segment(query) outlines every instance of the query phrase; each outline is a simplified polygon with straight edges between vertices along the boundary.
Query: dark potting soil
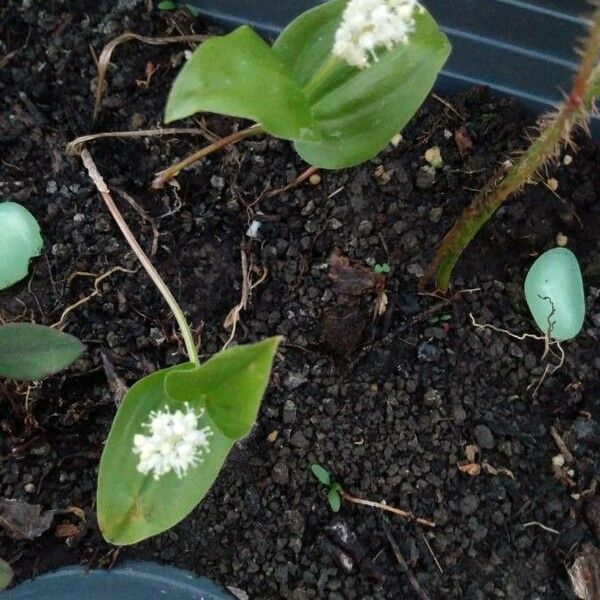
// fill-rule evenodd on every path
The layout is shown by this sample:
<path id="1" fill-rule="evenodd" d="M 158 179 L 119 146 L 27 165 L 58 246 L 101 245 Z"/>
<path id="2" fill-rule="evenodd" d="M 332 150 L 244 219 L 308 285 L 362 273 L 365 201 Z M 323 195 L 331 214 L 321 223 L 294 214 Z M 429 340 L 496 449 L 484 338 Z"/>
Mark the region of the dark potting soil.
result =
<path id="1" fill-rule="evenodd" d="M 307 168 L 286 142 L 266 138 L 246 141 L 184 172 L 161 193 L 147 191 L 152 174 L 208 142 L 202 137 L 187 136 L 94 142 L 89 148 L 133 230 L 154 261 L 193 322 L 205 356 L 218 351 L 230 335 L 222 323 L 241 294 L 241 249 L 257 270 L 268 269 L 267 279 L 256 287 L 235 333 L 239 343 L 278 333 L 286 335 L 256 427 L 234 450 L 208 497 L 184 522 L 163 535 L 118 552 L 101 539 L 94 517 L 95 478 L 102 445 L 115 412 L 114 373 L 128 385 L 153 370 L 186 360 L 175 322 L 114 225 L 78 160 L 65 157 L 65 143 L 86 132 L 154 128 L 160 125 L 166 94 L 188 47 L 184 44 L 156 47 L 130 42 L 114 51 L 101 118 L 94 130 L 91 120 L 96 56 L 106 42 L 125 31 L 161 36 L 206 31 L 206 25 L 181 13 L 147 13 L 143 1 L 38 1 L 6 4 L 0 13 L 0 195 L 23 203 L 41 222 L 46 248 L 26 281 L 0 296 L 0 319 L 57 323 L 66 308 L 87 297 L 64 317 L 64 328 L 86 342 L 88 351 L 72 368 L 35 385 L 0 383 L 0 498 L 16 498 L 50 509 L 80 508 L 86 515 L 58 514 L 51 528 L 33 541 L 15 541 L 0 531 L 0 556 L 12 564 L 20 580 L 72 562 L 101 568 L 129 556 L 177 565 L 246 591 L 251 599 L 410 599 L 418 597 L 391 554 L 376 510 L 344 503 L 339 516 L 352 530 L 385 580 L 373 579 L 373 570 L 356 564 L 350 573 L 339 566 L 326 531 L 334 517 L 308 466 L 324 464 L 349 493 L 404 508 L 438 523 L 433 531 L 391 516 L 391 531 L 423 588 L 435 599 L 573 599 L 565 566 L 584 541 L 598 542 L 597 497 L 600 402 L 598 339 L 600 335 L 599 147 L 582 138 L 572 164 L 550 167 L 546 176 L 559 182 L 555 193 L 540 182 L 506 205 L 471 245 L 456 271 L 454 291 L 478 288 L 435 311 L 439 298 L 416 294 L 417 280 L 443 233 L 497 166 L 522 146 L 526 119 L 515 104 L 477 88 L 447 100 L 431 97 L 403 133 L 403 140 L 360 168 L 320 173 L 321 180 L 269 198 L 264 191 L 286 185 Z M 565 345 L 566 364 L 531 394 L 544 369 L 542 344 L 472 327 L 469 317 L 518 333 L 535 332 L 521 293 L 524 275 L 535 255 L 551 247 L 560 231 L 580 258 L 586 282 L 588 317 L 580 337 Z M 387 308 L 374 320 L 375 294 L 348 296 L 330 278 L 328 262 L 334 250 L 363 266 L 388 263 Z M 554 426 L 574 456 L 557 477 L 552 471 L 552 457 L 559 453 L 550 431 Z M 439 145 L 445 166 L 434 174 L 423 169 L 425 150 Z M 205 126 L 223 136 L 241 124 L 207 114 Z M 470 445 L 478 445 L 479 475 L 459 470 Z M 473 151 L 461 157 L 454 135 L 460 128 L 473 142 Z M 254 217 L 262 221 L 257 240 L 244 235 Z M 111 271 L 94 294 L 94 278 Z M 129 195 L 146 214 L 132 209 L 124 194 Z"/>

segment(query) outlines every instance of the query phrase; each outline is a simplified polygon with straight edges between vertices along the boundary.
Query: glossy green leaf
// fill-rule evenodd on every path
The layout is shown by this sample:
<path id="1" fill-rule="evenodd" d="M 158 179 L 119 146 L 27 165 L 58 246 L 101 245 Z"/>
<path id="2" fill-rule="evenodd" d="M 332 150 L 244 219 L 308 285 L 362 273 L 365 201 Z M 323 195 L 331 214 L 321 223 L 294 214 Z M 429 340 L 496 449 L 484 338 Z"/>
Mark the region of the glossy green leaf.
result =
<path id="1" fill-rule="evenodd" d="M 0 559 L 0 591 L 6 589 L 10 584 L 13 578 L 14 574 L 12 569 L 10 565 L 4 560 Z"/>
<path id="2" fill-rule="evenodd" d="M 202 43 L 180 71 L 171 89 L 166 108 L 166 122 L 186 117 L 202 110 L 250 119 L 259 123 L 270 133 L 278 137 L 289 139 L 299 138 L 313 126 L 313 120 L 305 97 L 293 78 L 287 73 L 287 68 L 266 42 L 246 25 L 227 35 L 210 39 Z"/>
<path id="3" fill-rule="evenodd" d="M 0 326 L 0 377 L 19 380 L 37 380 L 54 373 L 66 367 L 78 358 L 86 347 L 76 338 L 71 335 L 45 326 L 28 323 L 12 323 Z"/>
<path id="4" fill-rule="evenodd" d="M 22 279 L 27 275 L 30 259 L 40 254 L 43 243 L 40 233 L 40 229 L 36 220 L 30 212 L 19 204 L 11 202 L 2 202 L 0 206 L 0 267 L 0 290 L 10 286 Z"/>
<path id="5" fill-rule="evenodd" d="M 314 475 L 320 483 L 324 485 L 329 486 L 331 482 L 329 472 L 320 465 L 318 464 L 311 465 L 311 470 Z"/>
<path id="6" fill-rule="evenodd" d="M 524 285 L 526 300 L 537 325 L 544 334 L 549 333 L 550 337 L 559 341 L 570 339 L 576 336 L 582 328 L 585 314 L 585 301 L 582 277 L 578 261 L 574 254 L 566 248 L 553 248 L 540 256 L 533 264 L 526 277 Z"/>
<path id="7" fill-rule="evenodd" d="M 169 396 L 175 400 L 205 406 L 211 418 L 224 435 L 235 440 L 246 435 L 254 424 L 263 395 L 268 383 L 273 359 L 281 338 L 273 337 L 254 344 L 236 346 L 215 355 L 200 366 L 174 371 L 166 377 L 166 390 Z"/>
<path id="8" fill-rule="evenodd" d="M 333 0 L 304 13 L 286 27 L 274 44 L 273 49 L 289 67 L 299 85 L 308 91 L 308 99 L 320 140 L 295 140 L 295 148 L 305 161 L 316 166 L 333 169 L 356 165 L 374 156 L 405 126 L 425 99 L 450 52 L 450 44 L 427 11 L 415 11 L 415 30 L 410 36 L 409 43 L 378 52 L 378 60 L 363 70 L 339 62 L 316 87 L 311 84 L 314 77 L 330 60 L 335 31 L 340 24 L 346 0 Z"/>
<path id="9" fill-rule="evenodd" d="M 339 494 L 337 490 L 330 489 L 328 493 L 328 501 L 332 511 L 337 513 L 341 507 L 341 499 Z"/>
<path id="10" fill-rule="evenodd" d="M 98 481 L 97 502 L 98 523 L 105 540 L 117 545 L 132 544 L 164 531 L 176 524 L 194 509 L 207 493 L 222 467 L 233 444 L 232 440 L 223 435 L 205 411 L 199 422 L 200 427 L 210 426 L 213 431 L 210 440 L 210 451 L 204 455 L 203 462 L 191 469 L 180 480 L 172 471 L 156 481 L 151 475 L 143 475 L 137 471 L 139 456 L 132 451 L 134 436 L 144 431 L 142 425 L 148 421 L 150 412 L 167 407 L 180 407 L 180 403 L 169 398 L 165 391 L 165 380 L 168 374 L 187 369 L 188 365 L 179 365 L 153 373 L 145 377 L 132 386 L 122 401 L 112 426 L 101 458 Z"/>

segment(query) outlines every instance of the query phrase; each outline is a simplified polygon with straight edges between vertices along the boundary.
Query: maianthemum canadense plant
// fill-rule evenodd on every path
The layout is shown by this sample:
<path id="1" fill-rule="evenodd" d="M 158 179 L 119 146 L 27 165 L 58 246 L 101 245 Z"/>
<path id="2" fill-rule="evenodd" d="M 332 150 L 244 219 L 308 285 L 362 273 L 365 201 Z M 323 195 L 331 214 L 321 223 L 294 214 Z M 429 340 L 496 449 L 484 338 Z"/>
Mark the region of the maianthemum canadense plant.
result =
<path id="1" fill-rule="evenodd" d="M 18 380 L 38 380 L 65 368 L 80 356 L 84 349 L 83 344 L 74 337 L 50 327 L 29 323 L 9 323 L 0 325 L 0 377 Z M 19 204 L 12 202 L 1 202 L 0 207 L 0 228 L 2 232 L 0 236 L 0 291 L 9 287 L 26 277 L 31 259 L 39 255 L 43 244 L 38 223 L 30 212 Z"/>
<path id="2" fill-rule="evenodd" d="M 414 0 L 333 0 L 299 16 L 279 36 L 272 48 L 248 27 L 241 27 L 229 35 L 204 41 L 182 69 L 171 90 L 166 109 L 166 121 L 183 118 L 202 110 L 255 120 L 257 124 L 237 134 L 234 139 L 265 132 L 292 141 L 301 156 L 315 166 L 337 168 L 358 164 L 374 156 L 408 122 L 431 88 L 450 51 L 450 45 L 429 14 Z M 100 462 L 97 499 L 98 522 L 105 539 L 117 545 L 131 544 L 170 528 L 186 516 L 206 495 L 236 440 L 246 436 L 254 425 L 280 339 L 274 338 L 221 351 L 201 365 L 190 328 L 179 305 L 125 223 L 87 149 L 76 149 L 119 228 L 176 317 L 190 362 L 154 372 L 133 385 L 120 404 Z M 163 173 L 153 187 L 158 187 L 184 167 L 180 166 Z M 210 153 L 202 150 L 194 159 Z"/>
<path id="3" fill-rule="evenodd" d="M 299 155 L 313 166 L 334 169 L 357 165 L 373 157 L 405 126 L 425 99 L 450 52 L 450 44 L 429 13 L 415 0 L 331 0 L 302 14 L 286 27 L 271 46 L 250 28 L 243 26 L 222 37 L 210 39 L 201 44 L 184 66 L 175 80 L 168 99 L 165 120 L 169 122 L 203 111 L 250 119 L 258 124 L 234 134 L 224 141 L 232 142 L 250 136 L 265 133 L 291 141 Z M 160 188 L 183 168 L 217 148 L 207 148 L 157 175 L 152 187 Z"/>

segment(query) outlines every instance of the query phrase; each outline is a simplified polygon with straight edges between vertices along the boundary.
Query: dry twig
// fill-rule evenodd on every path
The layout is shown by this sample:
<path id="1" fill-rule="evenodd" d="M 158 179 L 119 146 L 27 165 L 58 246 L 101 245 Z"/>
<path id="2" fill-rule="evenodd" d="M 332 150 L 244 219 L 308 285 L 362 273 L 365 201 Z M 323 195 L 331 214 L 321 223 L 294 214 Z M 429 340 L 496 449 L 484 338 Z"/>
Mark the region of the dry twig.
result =
<path id="1" fill-rule="evenodd" d="M 105 88 L 106 75 L 112 54 L 116 47 L 123 43 L 133 40 L 136 40 L 149 45 L 162 45 L 178 43 L 201 42 L 211 36 L 201 35 L 192 35 L 161 37 L 152 38 L 129 32 L 125 32 L 105 45 L 98 59 L 98 71 L 96 93 L 94 106 L 93 121 L 95 122 L 100 112 L 102 99 Z"/>
<path id="2" fill-rule="evenodd" d="M 302 173 L 290 183 L 283 187 L 274 189 L 269 191 L 264 195 L 267 197 L 273 197 L 277 195 L 293 189 L 308 179 L 314 174 L 318 172 L 319 168 L 314 166 L 310 166 Z"/>
<path id="3" fill-rule="evenodd" d="M 265 267 L 260 277 L 255 283 L 251 278 L 252 264 L 248 265 L 248 258 L 242 240 L 241 249 L 242 283 L 242 289 L 240 301 L 234 306 L 228 314 L 224 322 L 224 327 L 228 329 L 231 328 L 231 332 L 229 337 L 222 349 L 227 348 L 234 338 L 241 311 L 247 308 L 251 295 L 251 291 L 266 279 L 268 272 Z"/>
<path id="4" fill-rule="evenodd" d="M 338 492 L 343 499 L 355 504 L 363 505 L 379 509 L 383 511 L 386 511 L 402 517 L 408 520 L 428 527 L 435 528 L 436 526 L 435 522 L 430 520 L 418 517 L 411 512 L 396 508 L 383 503 L 364 499 L 356 497 L 342 490 Z"/>
<path id="5" fill-rule="evenodd" d="M 77 138 L 68 143 L 66 147 L 66 153 L 70 156 L 79 156 L 86 142 L 93 141 L 98 139 L 115 138 L 133 138 L 172 135 L 190 134 L 193 135 L 205 135 L 201 129 L 193 128 L 157 128 L 159 129 L 130 131 L 104 132 L 85 135 Z"/>
<path id="6" fill-rule="evenodd" d="M 162 189 L 167 182 L 177 176 L 179 172 L 210 154 L 237 142 L 247 137 L 264 133 L 263 127 L 259 125 L 254 125 L 245 129 L 233 133 L 210 144 L 168 168 L 155 174 L 151 187 L 156 190 Z"/>

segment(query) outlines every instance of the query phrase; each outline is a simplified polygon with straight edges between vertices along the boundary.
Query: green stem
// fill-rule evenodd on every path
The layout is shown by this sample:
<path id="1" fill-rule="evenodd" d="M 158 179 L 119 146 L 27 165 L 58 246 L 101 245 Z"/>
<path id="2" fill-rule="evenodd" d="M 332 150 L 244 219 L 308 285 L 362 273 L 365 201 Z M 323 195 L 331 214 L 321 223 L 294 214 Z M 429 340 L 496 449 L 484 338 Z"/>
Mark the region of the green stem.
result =
<path id="1" fill-rule="evenodd" d="M 562 144 L 569 141 L 574 126 L 583 123 L 588 115 L 600 90 L 600 68 L 597 64 L 598 52 L 600 48 L 600 7 L 596 11 L 581 55 L 580 66 L 575 77 L 571 93 L 555 115 L 543 118 L 541 122 L 539 135 L 503 177 L 495 175 L 488 184 L 473 200 L 443 239 L 420 282 L 421 289 L 435 276 L 437 290 L 446 291 L 454 268 L 465 248 L 500 206 L 513 194 L 522 188 L 551 159 L 560 151 Z"/>
<path id="2" fill-rule="evenodd" d="M 306 96 L 310 98 L 322 83 L 331 73 L 341 60 L 333 55 L 330 55 L 329 57 L 313 75 L 304 87 L 303 90 Z"/>
<path id="3" fill-rule="evenodd" d="M 149 259 L 129 228 L 113 199 L 88 150 L 83 148 L 80 154 L 85 167 L 101 195 L 108 209 L 129 245 L 170 308 L 179 326 L 189 359 L 193 363 L 199 367 L 200 363 L 192 332 L 182 310 L 166 284 Z"/>

